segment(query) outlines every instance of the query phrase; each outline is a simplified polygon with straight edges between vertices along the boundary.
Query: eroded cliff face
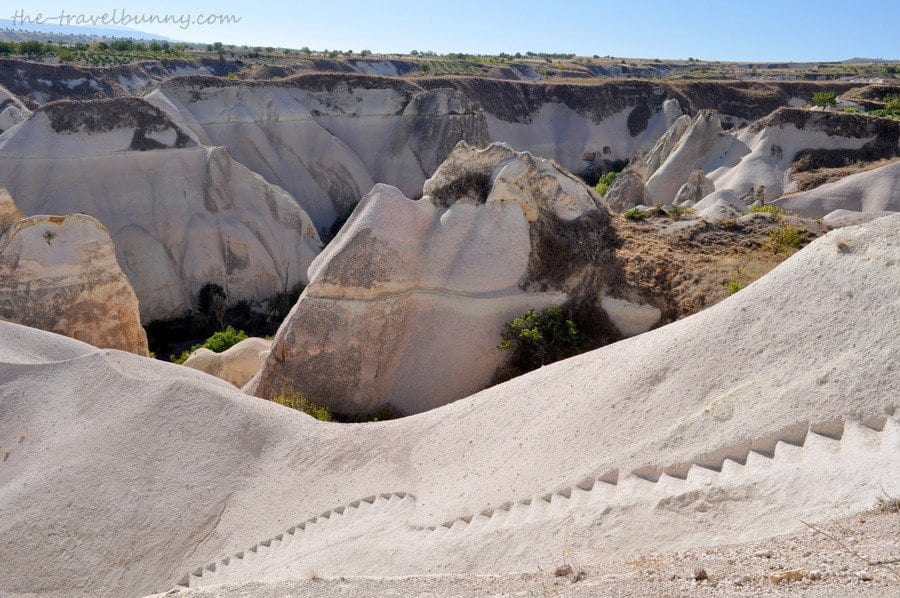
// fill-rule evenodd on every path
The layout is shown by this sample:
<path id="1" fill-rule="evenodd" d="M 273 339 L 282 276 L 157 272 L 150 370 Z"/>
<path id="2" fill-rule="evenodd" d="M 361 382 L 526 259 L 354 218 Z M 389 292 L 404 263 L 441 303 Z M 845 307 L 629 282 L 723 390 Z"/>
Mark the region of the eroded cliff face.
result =
<path id="1" fill-rule="evenodd" d="M 629 286 L 614 252 L 619 242 L 609 215 L 584 183 L 552 162 L 495 142 L 482 150 L 461 142 L 423 187 L 421 200 L 411 200 L 395 187 L 376 184 L 338 235 L 310 267 L 310 284 L 277 334 L 272 350 L 252 390 L 264 397 L 295 392 L 342 413 L 361 413 L 389 406 L 406 413 L 426 411 L 480 390 L 502 373 L 507 356 L 496 348 L 505 323 L 530 309 L 569 305 L 595 338 L 606 342 L 647 330 L 659 321 L 663 312 Z"/>
<path id="2" fill-rule="evenodd" d="M 144 355 L 148 354 L 147 339 L 141 324 L 137 297 L 131 285 L 119 266 L 109 231 L 94 218 L 81 214 L 62 216 L 35 216 L 18 219 L 12 200 L 5 191 L 0 191 L 0 312 L 1 319 L 65 335 L 102 348 L 118 349 Z"/>
<path id="3" fill-rule="evenodd" d="M 120 263 L 141 301 L 144 322 L 179 315 L 192 307 L 200 287 L 210 282 L 222 285 L 233 300 L 262 300 L 305 279 L 307 266 L 322 247 L 313 223 L 291 195 L 232 159 L 224 147 L 201 145 L 163 112 L 138 98 L 118 98 L 105 100 L 69 101 L 48 104 L 0 139 L 0 181 L 7 186 L 25 215 L 84 213 L 95 217 L 109 229 Z"/>

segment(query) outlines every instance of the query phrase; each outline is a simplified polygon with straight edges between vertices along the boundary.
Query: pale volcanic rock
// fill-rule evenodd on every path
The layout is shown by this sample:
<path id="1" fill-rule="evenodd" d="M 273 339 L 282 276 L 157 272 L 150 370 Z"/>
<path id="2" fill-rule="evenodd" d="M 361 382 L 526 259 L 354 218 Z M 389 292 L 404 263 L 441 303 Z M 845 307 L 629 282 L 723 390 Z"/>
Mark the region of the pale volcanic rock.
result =
<path id="1" fill-rule="evenodd" d="M 305 270 L 322 246 L 312 221 L 289 194 L 233 160 L 224 147 L 201 146 L 154 106 L 135 98 L 116 99 L 49 103 L 0 139 L 0 182 L 7 186 L 25 215 L 48 213 L 85 213 L 95 217 L 109 229 L 120 263 L 140 300 L 142 322 L 179 315 L 192 308 L 199 289 L 208 282 L 223 285 L 231 301 L 260 300 L 305 279 Z"/>
<path id="2" fill-rule="evenodd" d="M 675 205 L 691 206 L 713 192 L 715 190 L 714 185 L 706 176 L 702 170 L 698 169 L 692 172 L 688 179 L 677 192 L 674 202 Z"/>
<path id="3" fill-rule="evenodd" d="M 658 168 L 649 175 L 646 185 L 648 195 L 654 205 L 672 204 L 679 190 L 688 180 L 692 172 L 703 166 L 707 156 L 723 132 L 718 115 L 714 110 L 701 110 L 693 119 L 682 135 L 679 136 L 676 145 L 661 162 Z"/>
<path id="4" fill-rule="evenodd" d="M 377 577 L 546 571 L 572 555 L 584 563 L 626 562 L 652 552 L 680 553 L 747 542 L 761 543 L 738 558 L 773 547 L 766 539 L 799 532 L 872 509 L 879 497 L 900 495 L 900 430 L 896 360 L 898 306 L 900 250 L 896 234 L 899 215 L 826 234 L 738 293 L 691 317 L 541 369 L 425 414 L 362 426 L 319 422 L 304 414 L 244 394 L 227 383 L 187 368 L 113 351 L 101 351 L 74 340 L 12 324 L 0 323 L 0 378 L 4 415 L 0 420 L 0 505 L 0 586 L 7 593 L 135 595 L 169 591 L 177 583 L 216 590 L 216 584 L 263 584 L 301 578 Z M 760 572 L 794 568 L 791 561 L 766 561 Z M 708 563 L 686 562 L 687 574 L 701 564 L 715 582 L 717 570 Z M 429 373 L 442 378 L 449 358 Z M 886 548 L 868 558 L 891 558 Z"/>
<path id="5" fill-rule="evenodd" d="M 326 75 L 308 75 L 277 82 L 233 82 L 201 77 L 168 80 L 145 98 L 161 108 L 204 143 L 227 146 L 235 159 L 291 193 L 323 234 L 328 232 L 337 218 L 346 213 L 377 181 L 387 181 L 412 196 L 462 138 L 478 145 L 488 140 L 483 112 L 460 92 L 452 90 L 424 90 L 409 82 L 373 77 L 345 77 Z"/>
<path id="6" fill-rule="evenodd" d="M 420 412 L 449 402 L 487 386 L 506 357 L 496 347 L 504 324 L 526 311 L 566 303 L 594 265 L 594 258 L 578 257 L 575 248 L 565 248 L 572 237 L 601 242 L 603 234 L 611 234 L 609 218 L 593 194 L 583 183 L 545 160 L 497 143 L 482 150 L 461 143 L 425 184 L 421 201 L 410 200 L 394 187 L 379 184 L 365 197 L 338 236 L 311 265 L 309 286 L 281 328 L 253 391 L 267 398 L 284 391 L 296 391 L 339 412 L 365 412 L 389 404 L 405 413 Z M 600 282 L 578 301 L 594 305 L 593 312 L 604 313 L 596 294 L 605 289 Z M 646 329 L 646 314 L 637 325 L 627 315 L 616 335 Z M 438 379 L 432 373 L 437 367 L 443 371 Z"/>
<path id="7" fill-rule="evenodd" d="M 821 217 L 835 210 L 846 210 L 862 212 L 900 211 L 900 160 L 881 167 L 851 175 L 836 181 L 802 192 L 782 196 L 773 202 L 785 209 L 810 217 Z"/>
<path id="8" fill-rule="evenodd" d="M 138 300 L 128 280 L 120 269 L 108 230 L 93 217 L 76 214 L 67 216 L 35 216 L 18 220 L 0 238 L 0 318 L 25 325 L 69 336 L 102 348 L 113 348 L 144 355 L 148 353 L 146 334 L 140 323 Z"/>
<path id="9" fill-rule="evenodd" d="M 269 353 L 271 346 L 271 341 L 262 338 L 250 337 L 239 342 L 222 352 L 218 353 L 202 347 L 193 352 L 183 365 L 212 375 L 228 382 L 239 388 L 245 385 L 260 369 Z"/>

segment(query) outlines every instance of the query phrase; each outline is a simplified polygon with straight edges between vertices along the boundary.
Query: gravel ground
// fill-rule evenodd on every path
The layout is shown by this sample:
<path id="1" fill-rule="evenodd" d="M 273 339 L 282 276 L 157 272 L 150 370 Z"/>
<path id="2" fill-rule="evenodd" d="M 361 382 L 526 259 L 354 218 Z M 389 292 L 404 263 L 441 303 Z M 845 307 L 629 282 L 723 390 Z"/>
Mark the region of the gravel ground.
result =
<path id="1" fill-rule="evenodd" d="M 166 595 L 184 597 L 310 597 L 333 596 L 425 597 L 576 596 L 774 596 L 900 596 L 900 515 L 894 508 L 845 519 L 799 533 L 754 543 L 671 553 L 650 554 L 637 560 L 600 566 L 561 562 L 549 563 L 545 571 L 531 574 L 488 576 L 439 576 L 392 578 L 303 579 L 271 584 L 258 583 L 193 590 L 173 590 Z"/>

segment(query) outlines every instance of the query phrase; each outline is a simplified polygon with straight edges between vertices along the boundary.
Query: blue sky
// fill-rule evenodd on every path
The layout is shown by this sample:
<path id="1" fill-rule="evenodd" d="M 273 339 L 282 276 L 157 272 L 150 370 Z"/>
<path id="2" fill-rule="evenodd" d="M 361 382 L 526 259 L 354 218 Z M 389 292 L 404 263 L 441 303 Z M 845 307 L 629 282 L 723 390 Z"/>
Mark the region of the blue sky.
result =
<path id="1" fill-rule="evenodd" d="M 743 2 L 736 0 L 667 2 L 631 0 L 606 1 L 462 0 L 440 2 L 412 1 L 338 1 L 334 0 L 259 2 L 245 0 L 137 1 L 126 0 L 61 2 L 15 1 L 2 3 L 8 19 L 18 8 L 29 14 L 55 15 L 64 10 L 71 14 L 100 14 L 118 8 L 137 14 L 234 14 L 242 18 L 239 24 L 193 26 L 185 30 L 176 25 L 141 25 L 135 28 L 177 39 L 252 45 L 405 52 L 415 49 L 443 52 L 489 53 L 527 51 L 570 52 L 587 55 L 657 58 L 688 58 L 763 61 L 841 60 L 855 56 L 900 59 L 900 4 L 897 0 L 807 1 L 790 0 Z"/>

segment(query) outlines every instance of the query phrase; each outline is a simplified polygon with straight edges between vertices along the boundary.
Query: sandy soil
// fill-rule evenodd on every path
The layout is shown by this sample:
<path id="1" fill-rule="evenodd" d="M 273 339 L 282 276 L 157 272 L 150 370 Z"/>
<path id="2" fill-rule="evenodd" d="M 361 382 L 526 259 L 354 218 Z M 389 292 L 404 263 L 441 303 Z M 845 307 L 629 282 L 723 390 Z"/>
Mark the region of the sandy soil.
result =
<path id="1" fill-rule="evenodd" d="M 495 576 L 432 576 L 428 577 L 319 579 L 314 571 L 308 571 L 309 578 L 274 584 L 254 583 L 235 586 L 215 586 L 197 590 L 175 589 L 164 595 L 183 597 L 257 597 L 380 596 L 473 598 L 483 596 L 810 596 L 900 596 L 900 514 L 895 507 L 845 519 L 799 533 L 754 543 L 652 555 L 624 563 L 593 564 L 569 562 L 563 554 L 539 573 Z"/>

